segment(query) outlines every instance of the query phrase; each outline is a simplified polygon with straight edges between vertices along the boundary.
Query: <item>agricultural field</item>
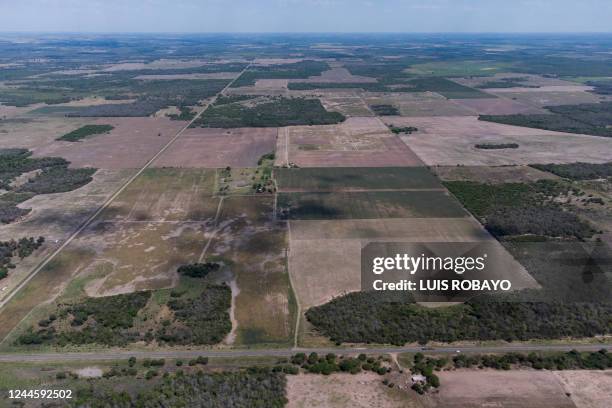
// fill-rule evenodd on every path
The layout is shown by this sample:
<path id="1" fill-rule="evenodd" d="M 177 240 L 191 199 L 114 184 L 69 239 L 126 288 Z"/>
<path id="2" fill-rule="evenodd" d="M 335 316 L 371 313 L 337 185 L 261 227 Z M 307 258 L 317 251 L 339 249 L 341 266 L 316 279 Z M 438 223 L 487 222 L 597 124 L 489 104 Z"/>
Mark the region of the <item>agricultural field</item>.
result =
<path id="1" fill-rule="evenodd" d="M 50 387 L 75 389 L 75 407 L 100 404 L 289 407 L 442 407 L 463 406 L 604 408 L 610 396 L 609 354 L 603 351 L 542 355 L 550 344 L 610 347 L 610 245 L 612 241 L 611 101 L 612 41 L 598 37 L 504 36 L 268 34 L 33 36 L 25 33 L 0 35 L 0 397 L 10 387 Z M 361 290 L 361 253 L 369 243 L 485 243 L 501 266 L 490 277 L 513 280 L 511 293 L 470 297 L 460 302 L 426 302 L 424 298 Z M 459 353 L 465 347 L 534 347 L 525 356 Z M 437 359 L 420 353 L 397 356 L 399 347 L 438 348 L 453 352 Z M 38 353 L 76 353 L 70 361 L 33 362 Z M 368 346 L 389 349 L 389 355 L 366 355 Z M 425 381 L 412 383 L 412 374 L 424 374 Z"/>
<path id="2" fill-rule="evenodd" d="M 384 118 L 385 123 L 396 126 L 413 126 L 420 130 L 410 135 L 400 135 L 401 139 L 428 165 L 454 166 L 459 165 L 482 166 L 518 165 L 542 163 L 565 163 L 582 162 L 601 163 L 609 161 L 608 151 L 612 148 L 609 138 L 557 132 L 496 123 L 480 120 L 474 116 L 464 117 L 442 117 Z M 476 149 L 475 145 L 483 143 L 495 144 L 506 143 L 515 143 L 519 145 L 518 149 L 495 150 Z"/>

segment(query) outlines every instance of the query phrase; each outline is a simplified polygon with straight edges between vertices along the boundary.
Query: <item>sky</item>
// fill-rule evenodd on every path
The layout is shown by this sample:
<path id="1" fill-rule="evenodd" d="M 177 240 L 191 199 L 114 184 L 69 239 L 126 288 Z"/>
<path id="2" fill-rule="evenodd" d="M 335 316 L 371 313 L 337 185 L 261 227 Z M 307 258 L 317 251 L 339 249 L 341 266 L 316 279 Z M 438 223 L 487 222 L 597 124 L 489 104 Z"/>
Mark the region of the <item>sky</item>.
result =
<path id="1" fill-rule="evenodd" d="M 65 32 L 208 32 L 608 32 L 612 31 L 612 0 L 0 0 L 0 32 Z"/>

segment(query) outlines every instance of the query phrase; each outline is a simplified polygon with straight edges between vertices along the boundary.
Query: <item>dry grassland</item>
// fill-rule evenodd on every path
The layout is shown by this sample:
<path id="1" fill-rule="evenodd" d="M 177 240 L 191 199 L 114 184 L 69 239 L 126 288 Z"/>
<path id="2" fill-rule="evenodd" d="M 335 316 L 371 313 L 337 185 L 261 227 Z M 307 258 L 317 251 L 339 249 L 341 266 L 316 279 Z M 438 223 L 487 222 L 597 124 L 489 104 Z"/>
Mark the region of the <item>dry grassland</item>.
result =
<path id="1" fill-rule="evenodd" d="M 556 371 L 554 374 L 564 387 L 567 393 L 571 393 L 571 398 L 577 408 L 609 408 L 612 397 L 612 370 L 600 371 L 574 370 Z"/>
<path id="2" fill-rule="evenodd" d="M 452 166 L 456 165 L 477 166 L 519 165 L 539 163 L 564 163 L 583 162 L 602 163 L 610 160 L 609 152 L 612 148 L 612 138 L 571 134 L 479 121 L 477 117 L 436 117 L 402 118 L 383 118 L 388 123 L 392 123 L 397 126 L 416 126 L 420 131 L 400 138 L 428 165 L 441 165 Z M 520 147 L 515 149 L 488 150 L 476 149 L 475 145 L 481 143 L 517 143 Z"/>
<path id="3" fill-rule="evenodd" d="M 275 150 L 277 134 L 277 128 L 249 128 L 227 129 L 199 128 L 189 128 L 154 162 L 153 167 L 218 168 L 229 166 L 234 167 L 256 167 L 260 157 Z"/>

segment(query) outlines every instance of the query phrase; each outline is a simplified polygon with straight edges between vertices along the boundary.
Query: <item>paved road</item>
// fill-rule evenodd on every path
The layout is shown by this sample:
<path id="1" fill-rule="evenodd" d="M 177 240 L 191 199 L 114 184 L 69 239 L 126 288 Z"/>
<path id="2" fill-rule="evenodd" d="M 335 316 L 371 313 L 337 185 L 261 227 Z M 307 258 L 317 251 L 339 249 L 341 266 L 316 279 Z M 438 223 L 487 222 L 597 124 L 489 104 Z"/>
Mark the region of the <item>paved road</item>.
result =
<path id="1" fill-rule="evenodd" d="M 594 344 L 592 345 L 516 345 L 494 346 L 446 347 L 427 348 L 425 351 L 422 347 L 392 347 L 370 348 L 303 348 L 235 350 L 222 351 L 218 350 L 160 351 L 119 351 L 97 352 L 53 353 L 12 353 L 0 354 L 0 362 L 53 362 L 117 360 L 126 359 L 132 356 L 139 358 L 148 358 L 187 359 L 200 356 L 213 357 L 284 357 L 300 352 L 324 354 L 328 353 L 345 354 L 365 353 L 372 354 L 380 354 L 424 351 L 431 354 L 488 353 L 522 352 L 541 351 L 568 351 L 574 349 L 581 351 L 596 351 L 602 349 L 612 351 L 612 344 Z"/>

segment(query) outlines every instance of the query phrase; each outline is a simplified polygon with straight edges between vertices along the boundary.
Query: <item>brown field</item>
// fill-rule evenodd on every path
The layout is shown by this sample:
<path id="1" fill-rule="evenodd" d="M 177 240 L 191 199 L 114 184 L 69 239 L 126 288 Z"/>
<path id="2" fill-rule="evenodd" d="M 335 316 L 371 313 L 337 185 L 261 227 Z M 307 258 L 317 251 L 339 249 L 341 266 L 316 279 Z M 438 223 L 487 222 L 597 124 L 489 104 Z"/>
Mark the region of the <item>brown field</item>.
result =
<path id="1" fill-rule="evenodd" d="M 110 169 L 140 168 L 161 149 L 187 122 L 173 121 L 163 118 L 90 118 L 84 121 L 82 117 L 78 123 L 97 124 L 108 124 L 115 127 L 110 133 L 87 138 L 77 142 L 69 142 L 52 140 L 45 144 L 33 148 L 34 156 L 38 157 L 51 156 L 60 156 L 70 161 L 72 167 L 92 167 Z M 80 126 L 72 126 L 54 137 L 58 137 Z"/>
<path id="2" fill-rule="evenodd" d="M 204 168 L 217 168 L 229 166 L 234 167 L 255 167 L 259 158 L 263 155 L 274 151 L 276 146 L 277 128 L 250 128 L 228 129 L 192 128 L 187 130 L 153 163 L 153 167 L 181 167 Z"/>
<path id="3" fill-rule="evenodd" d="M 538 108 L 507 98 L 500 97 L 498 98 L 476 99 L 462 99 L 454 100 L 454 102 L 463 106 L 471 110 L 473 114 L 482 115 L 499 115 L 522 114 L 533 114 L 548 113 L 545 109 Z"/>
<path id="4" fill-rule="evenodd" d="M 527 183 L 539 180 L 546 179 L 554 180 L 560 178 L 550 173 L 546 172 L 527 166 L 505 166 L 497 167 L 475 166 L 435 166 L 430 169 L 441 179 L 447 181 L 476 181 L 476 182 L 497 184 L 502 183 Z"/>
<path id="5" fill-rule="evenodd" d="M 424 407 L 414 392 L 404 392 L 397 389 L 392 389 L 382 384 L 381 376 L 369 372 L 354 375 L 346 374 L 333 374 L 328 376 L 304 374 L 287 376 L 287 397 L 288 401 L 287 408 L 339 408 L 343 407 L 366 408 L 411 408 Z"/>
<path id="6" fill-rule="evenodd" d="M 556 78 L 549 78 L 539 75 L 519 73 L 498 73 L 493 76 L 481 77 L 476 76 L 467 78 L 453 78 L 454 81 L 466 86 L 477 87 L 487 82 L 495 81 L 499 81 L 505 78 L 525 78 L 521 82 L 528 86 L 548 87 L 561 86 L 575 86 L 576 84 L 572 82 Z M 539 88 L 530 88 L 534 90 Z"/>
<path id="7" fill-rule="evenodd" d="M 3 148 L 23 148 L 32 149 L 50 145 L 55 143 L 55 139 L 88 123 L 95 123 L 89 118 L 42 117 L 41 117 L 29 115 L 0 121 L 0 140 Z"/>
<path id="8" fill-rule="evenodd" d="M 569 105 L 600 102 L 603 98 L 592 93 L 581 90 L 571 90 L 571 87 L 550 87 L 549 90 L 542 90 L 542 88 L 520 88 L 497 89 L 486 91 L 492 94 L 509 99 L 515 100 L 524 104 L 537 108 L 541 108 L 546 106 Z"/>
<path id="9" fill-rule="evenodd" d="M 308 221 L 289 221 L 290 235 L 289 268 L 300 305 L 304 309 L 327 302 L 333 298 L 360 288 L 360 271 L 361 248 L 369 242 L 379 241 L 408 242 L 470 242 L 485 241 L 493 243 L 499 251 L 498 255 L 508 264 L 507 272 L 512 275 L 515 287 L 538 287 L 536 283 L 520 264 L 515 261 L 474 219 L 465 217 L 449 219 L 425 218 L 399 219 Z"/>
<path id="10" fill-rule="evenodd" d="M 560 371 L 553 372 L 567 392 L 571 394 L 571 398 L 577 408 L 609 408 L 612 395 L 612 370 L 600 371 L 574 370 Z"/>
<path id="11" fill-rule="evenodd" d="M 388 129 L 378 118 L 360 117 L 353 117 L 338 125 L 318 126 L 298 126 L 285 128 L 279 133 L 276 164 L 281 165 L 288 163 L 294 163 L 301 167 L 376 167 L 399 166 L 415 166 L 422 165 L 421 160 L 394 135 Z"/>
<path id="12" fill-rule="evenodd" d="M 401 115 L 410 117 L 415 116 L 465 116 L 474 114 L 472 110 L 452 100 L 449 100 L 438 94 L 431 92 L 426 92 L 422 93 L 408 93 L 386 94 L 369 94 L 363 98 L 368 105 L 390 104 L 399 109 Z"/>
<path id="13" fill-rule="evenodd" d="M 373 83 L 378 81 L 375 78 L 353 75 L 345 68 L 339 67 L 335 67 L 327 71 L 322 72 L 320 76 L 312 76 L 306 79 L 293 79 L 289 82 L 301 82 L 324 83 Z"/>
<path id="14" fill-rule="evenodd" d="M 431 117 L 407 118 L 391 117 L 384 120 L 397 126 L 415 126 L 420 130 L 414 134 L 400 137 L 427 165 L 457 165 L 482 166 L 517 165 L 540 163 L 562 163 L 585 162 L 601 163 L 609 161 L 609 152 L 612 147 L 612 139 L 603 137 L 571 134 L 479 121 L 477 117 Z M 518 149 L 484 150 L 474 148 L 477 143 L 519 143 Z"/>
<path id="15" fill-rule="evenodd" d="M 365 117 L 374 116 L 357 92 L 353 91 L 349 91 L 347 92 L 337 92 L 332 94 L 328 93 L 323 94 L 320 99 L 326 110 L 339 112 L 349 117 Z"/>
<path id="16" fill-rule="evenodd" d="M 571 399 L 566 395 L 563 387 L 553 372 L 545 371 L 518 370 L 514 371 L 500 371 L 484 370 L 478 371 L 458 370 L 456 371 L 445 371 L 437 373 L 440 378 L 441 386 L 438 393 L 430 396 L 433 402 L 431 406 L 441 408 L 461 407 L 466 408 L 486 407 L 507 408 L 577 408 Z"/>
<path id="17" fill-rule="evenodd" d="M 214 73 L 203 73 L 181 74 L 167 74 L 145 75 L 141 75 L 134 77 L 134 79 L 147 80 L 165 80 L 188 79 L 233 79 L 238 76 L 239 72 L 218 72 Z"/>
<path id="18" fill-rule="evenodd" d="M 273 219 L 274 196 L 236 196 L 223 198 L 213 238 L 204 256 L 220 259 L 227 264 L 232 281 L 234 326 L 228 343 L 238 345 L 271 344 L 289 344 L 292 338 L 295 319 L 295 306 L 292 302 L 292 296 L 286 266 L 286 255 L 287 241 L 285 223 L 278 224 Z"/>

